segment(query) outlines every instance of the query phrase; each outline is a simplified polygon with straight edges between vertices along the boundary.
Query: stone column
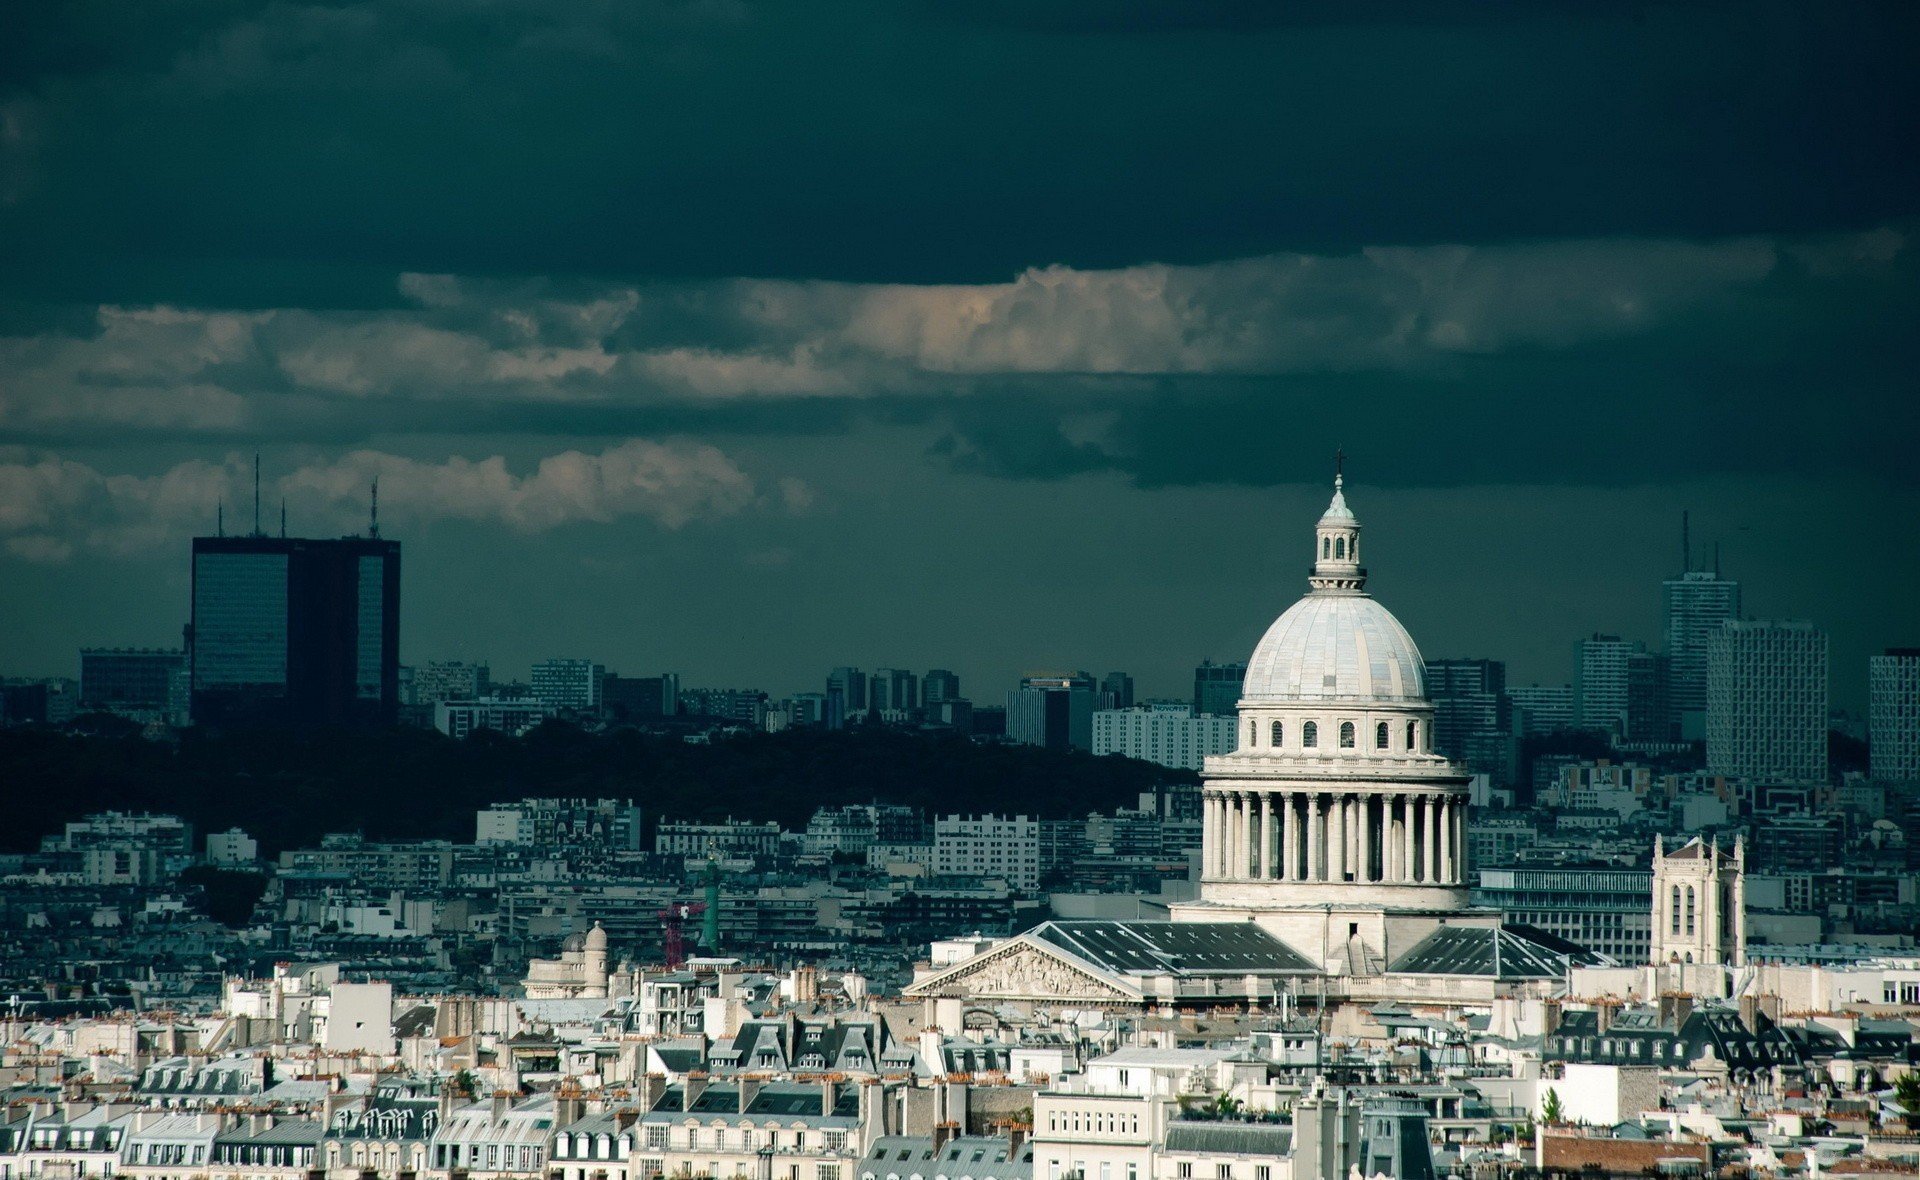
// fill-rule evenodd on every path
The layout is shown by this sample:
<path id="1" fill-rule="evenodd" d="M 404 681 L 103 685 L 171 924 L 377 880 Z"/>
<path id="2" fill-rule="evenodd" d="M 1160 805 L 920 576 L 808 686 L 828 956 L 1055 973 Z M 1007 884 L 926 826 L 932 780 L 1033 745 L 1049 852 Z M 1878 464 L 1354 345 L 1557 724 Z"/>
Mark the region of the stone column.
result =
<path id="1" fill-rule="evenodd" d="M 1372 881 L 1372 816 L 1373 796 L 1361 794 L 1358 798 L 1357 843 L 1359 860 L 1355 877 L 1356 881 L 1367 882 Z"/>
<path id="2" fill-rule="evenodd" d="M 1297 841 L 1298 833 L 1296 817 L 1295 796 L 1291 791 L 1281 794 L 1280 856 L 1281 864 L 1281 879 L 1289 881 L 1297 880 Z"/>
<path id="3" fill-rule="evenodd" d="M 1429 825 L 1428 837 L 1429 857 L 1427 876 L 1430 883 L 1439 883 L 1441 879 L 1440 852 L 1442 842 L 1440 832 L 1441 800 L 1437 797 L 1430 797 L 1428 804 L 1427 821 Z"/>
<path id="4" fill-rule="evenodd" d="M 1245 878 L 1247 859 L 1246 851 L 1247 843 L 1245 796 L 1236 792 L 1232 798 L 1232 816 L 1233 838 L 1230 844 L 1230 876 L 1237 880 Z"/>
<path id="5" fill-rule="evenodd" d="M 1271 792 L 1261 794 L 1260 804 L 1259 877 L 1265 881 L 1273 877 L 1273 855 L 1274 833 Z"/>
<path id="6" fill-rule="evenodd" d="M 1322 809 L 1323 797 L 1317 792 L 1308 792 L 1305 796 L 1307 811 L 1307 853 L 1308 861 L 1306 879 L 1310 881 L 1324 881 L 1326 863 L 1324 815 Z"/>
<path id="7" fill-rule="evenodd" d="M 1216 875 L 1216 864 L 1219 853 L 1219 845 L 1216 822 L 1217 798 L 1208 792 L 1203 798 L 1203 875 L 1210 877 Z"/>
<path id="8" fill-rule="evenodd" d="M 1442 848 L 1441 859 L 1442 881 L 1448 884 L 1456 884 L 1455 816 L 1456 812 L 1454 800 L 1450 797 L 1442 801 L 1442 817 L 1441 834 Z"/>
<path id="9" fill-rule="evenodd" d="M 1328 821 L 1328 832 L 1329 860 L 1327 878 L 1332 881 L 1344 880 L 1347 863 L 1346 828 L 1346 795 L 1334 795 L 1329 798 Z"/>
<path id="10" fill-rule="evenodd" d="M 1417 883 L 1417 839 L 1418 835 L 1417 814 L 1417 797 L 1410 794 L 1402 797 L 1402 805 L 1404 826 L 1403 839 L 1403 863 L 1402 880 L 1406 883 Z"/>

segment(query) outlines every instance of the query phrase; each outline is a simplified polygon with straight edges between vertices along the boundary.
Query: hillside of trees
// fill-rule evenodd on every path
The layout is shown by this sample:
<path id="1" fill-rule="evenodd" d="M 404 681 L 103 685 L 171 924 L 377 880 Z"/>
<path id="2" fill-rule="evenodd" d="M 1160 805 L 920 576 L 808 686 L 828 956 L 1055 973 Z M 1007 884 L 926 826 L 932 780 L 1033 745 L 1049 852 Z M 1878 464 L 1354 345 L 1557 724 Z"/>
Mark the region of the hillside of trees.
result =
<path id="1" fill-rule="evenodd" d="M 370 839 L 473 839 L 475 809 L 493 802 L 535 796 L 632 798 L 648 817 L 773 819 L 789 829 L 802 827 L 817 806 L 877 801 L 910 804 L 933 814 L 996 812 L 1057 818 L 1133 805 L 1139 792 L 1161 782 L 1194 780 L 1193 774 L 1133 760 L 1019 746 L 979 745 L 951 735 L 879 729 L 832 732 L 808 729 L 722 738 L 705 745 L 626 729 L 598 736 L 555 721 L 515 740 L 486 731 L 460 742 L 429 730 L 184 733 L 176 744 L 123 735 L 23 728 L 0 731 L 0 794 L 7 801 L 8 821 L 0 826 L 0 850 L 26 852 L 74 818 L 108 809 L 181 814 L 202 833 L 240 826 L 260 841 L 263 853 L 314 844 L 323 832 L 361 831 Z"/>

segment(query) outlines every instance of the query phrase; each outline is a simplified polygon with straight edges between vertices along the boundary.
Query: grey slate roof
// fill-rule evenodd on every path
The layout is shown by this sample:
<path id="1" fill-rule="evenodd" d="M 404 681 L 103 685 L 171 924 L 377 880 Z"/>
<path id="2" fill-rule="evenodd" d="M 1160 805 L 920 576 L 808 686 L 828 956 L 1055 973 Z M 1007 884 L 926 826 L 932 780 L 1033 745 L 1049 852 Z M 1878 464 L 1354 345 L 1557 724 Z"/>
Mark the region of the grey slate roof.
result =
<path id="1" fill-rule="evenodd" d="M 1164 1149 L 1170 1153 L 1186 1153 L 1285 1156 L 1292 1152 L 1293 1129 L 1290 1124 L 1192 1120 L 1178 1120 L 1168 1125 Z"/>
<path id="2" fill-rule="evenodd" d="M 1508 980 L 1561 978 L 1566 972 L 1570 955 L 1550 947 L 1513 927 L 1482 927 L 1444 926 L 1435 930 L 1390 965 L 1392 973 L 1452 975 Z"/>
<path id="3" fill-rule="evenodd" d="M 1191 923 L 1103 920 L 1047 921 L 1032 932 L 1034 936 L 1105 969 L 1116 973 L 1229 974 L 1283 971 L 1313 972 L 1313 964 L 1268 932 L 1252 922 L 1197 922 Z"/>

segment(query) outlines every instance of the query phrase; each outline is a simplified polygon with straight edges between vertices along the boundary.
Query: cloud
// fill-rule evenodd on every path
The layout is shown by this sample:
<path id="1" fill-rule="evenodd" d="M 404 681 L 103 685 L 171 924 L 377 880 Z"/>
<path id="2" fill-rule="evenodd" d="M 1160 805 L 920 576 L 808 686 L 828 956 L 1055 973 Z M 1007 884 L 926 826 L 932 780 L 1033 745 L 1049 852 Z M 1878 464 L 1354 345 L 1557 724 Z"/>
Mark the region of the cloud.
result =
<path id="1" fill-rule="evenodd" d="M 1029 379 L 1025 395 L 1080 396 L 1088 379 L 1280 377 L 1360 372 L 1447 375 L 1469 360 L 1557 352 L 1772 314 L 1773 308 L 1877 300 L 1915 275 L 1909 225 L 1850 235 L 1679 240 L 1591 240 L 1476 246 L 1380 247 L 1339 255 L 1280 254 L 1194 266 L 1142 265 L 1107 270 L 1037 267 L 1002 283 L 928 286 L 761 280 L 613 284 L 403 274 L 396 285 L 411 306 L 379 310 L 98 308 L 91 334 L 55 329 L 0 339 L 0 429 L 28 435 L 67 431 L 279 435 L 325 419 L 334 428 L 370 412 L 341 406 L 468 405 L 632 409 L 965 396 L 1009 379 Z"/>
<path id="2" fill-rule="evenodd" d="M 516 475 L 501 456 L 428 462 L 365 449 L 299 468 L 269 485 L 266 502 L 292 501 L 310 529 L 352 531 L 365 522 L 370 487 L 377 478 L 385 519 L 403 523 L 457 520 L 493 523 L 521 533 L 537 533 L 572 524 L 642 518 L 670 530 L 747 511 L 763 505 L 754 480 L 729 457 L 713 447 L 680 441 L 630 440 L 594 455 L 573 450 L 542 457 L 531 473 Z M 242 457 L 230 454 L 223 463 L 185 462 L 155 476 L 105 474 L 83 463 L 55 458 L 0 464 L 0 535 L 13 556 L 41 563 L 65 561 L 77 551 L 124 557 L 211 531 L 218 507 L 225 504 L 230 531 L 245 527 L 240 515 L 244 497 L 251 498 L 250 468 Z M 803 482 L 780 479 L 772 503 L 788 513 L 804 511 L 811 494 Z"/>

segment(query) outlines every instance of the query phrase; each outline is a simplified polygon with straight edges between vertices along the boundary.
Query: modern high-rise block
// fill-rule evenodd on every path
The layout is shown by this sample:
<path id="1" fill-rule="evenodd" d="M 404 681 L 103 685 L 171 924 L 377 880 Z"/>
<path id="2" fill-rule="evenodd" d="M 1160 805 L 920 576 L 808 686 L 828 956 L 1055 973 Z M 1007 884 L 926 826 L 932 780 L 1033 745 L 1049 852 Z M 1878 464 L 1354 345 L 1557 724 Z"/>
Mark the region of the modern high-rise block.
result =
<path id="1" fill-rule="evenodd" d="M 1083 671 L 1067 675 L 1033 676 L 1023 679 L 1019 688 L 1007 694 L 1006 735 L 1016 742 L 1053 749 L 1073 748 L 1090 751 L 1092 742 L 1092 720 L 1097 694 L 1092 677 Z"/>
<path id="2" fill-rule="evenodd" d="M 826 690 L 830 699 L 837 691 L 844 717 L 850 717 L 865 713 L 868 708 L 868 677 L 859 668 L 838 667 L 831 670 L 827 679 Z"/>
<path id="3" fill-rule="evenodd" d="M 1709 638 L 1706 743 L 1708 770 L 1717 775 L 1780 782 L 1824 783 L 1827 779 L 1828 679 L 1828 640 L 1826 634 L 1805 621 L 1732 620 Z"/>
<path id="4" fill-rule="evenodd" d="M 1208 660 L 1195 669 L 1193 704 L 1195 715 L 1210 714 L 1224 716 L 1236 715 L 1247 670 L 1246 663 L 1215 664 Z"/>
<path id="5" fill-rule="evenodd" d="M 1436 751 L 1456 761 L 1464 761 L 1468 740 L 1478 735 L 1505 731 L 1510 706 L 1506 694 L 1506 668 L 1503 661 L 1473 658 L 1426 660 L 1425 665 L 1427 691 L 1434 708 L 1434 743 Z"/>
<path id="6" fill-rule="evenodd" d="M 168 715 L 177 677 L 186 662 L 183 651 L 156 649 L 81 649 L 79 703 L 82 711 L 106 711 L 130 716 L 160 718 Z"/>
<path id="7" fill-rule="evenodd" d="M 679 714 L 679 676 L 670 673 L 646 677 L 623 676 L 610 672 L 601 678 L 601 700 L 603 709 L 616 720 L 639 721 Z"/>
<path id="8" fill-rule="evenodd" d="M 491 690 L 490 670 L 488 664 L 462 661 L 428 661 L 414 671 L 415 704 L 430 705 L 449 700 L 472 700 L 489 694 Z"/>
<path id="9" fill-rule="evenodd" d="M 1573 688 L 1570 684 L 1547 685 L 1508 686 L 1506 694 L 1516 733 L 1521 736 L 1548 733 L 1573 727 L 1575 717 Z"/>
<path id="10" fill-rule="evenodd" d="M 530 677 L 531 692 L 534 699 L 553 709 L 580 712 L 597 712 L 602 706 L 602 682 L 605 675 L 604 666 L 588 659 L 560 658 L 542 661 L 533 665 Z"/>
<path id="11" fill-rule="evenodd" d="M 1110 710 L 1124 710 L 1134 708 L 1134 678 L 1129 674 L 1117 671 L 1108 673 L 1100 682 L 1100 691 L 1103 698 L 1101 707 Z"/>
<path id="12" fill-rule="evenodd" d="M 1644 651 L 1644 644 L 1612 635 L 1594 634 L 1576 644 L 1574 696 L 1576 724 L 1582 728 L 1600 730 L 1618 734 L 1624 731 L 1626 720 L 1630 657 Z"/>
<path id="13" fill-rule="evenodd" d="M 327 540 L 256 536 L 195 538 L 192 543 L 192 612 L 190 662 L 192 713 L 195 723 L 255 723 L 305 725 L 392 724 L 398 711 L 400 544 L 391 540 L 355 537 Z"/>
<path id="14" fill-rule="evenodd" d="M 1706 649 L 1709 637 L 1726 621 L 1739 618 L 1741 604 L 1740 583 L 1720 577 L 1717 571 L 1689 571 L 1663 583 L 1664 645 L 1669 664 L 1668 698 L 1677 737 L 1688 741 L 1703 738 L 1706 703 Z"/>
<path id="15" fill-rule="evenodd" d="M 956 674 L 944 669 L 931 669 L 923 676 L 921 698 L 924 704 L 928 707 L 947 701 L 960 699 L 960 682 Z"/>
<path id="16" fill-rule="evenodd" d="M 1873 780 L 1884 782 L 1920 782 L 1920 648 L 1894 648 L 1870 659 L 1870 772 Z"/>

